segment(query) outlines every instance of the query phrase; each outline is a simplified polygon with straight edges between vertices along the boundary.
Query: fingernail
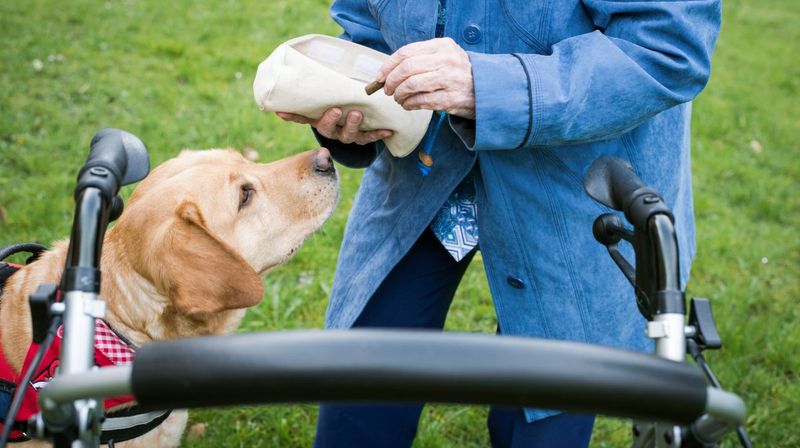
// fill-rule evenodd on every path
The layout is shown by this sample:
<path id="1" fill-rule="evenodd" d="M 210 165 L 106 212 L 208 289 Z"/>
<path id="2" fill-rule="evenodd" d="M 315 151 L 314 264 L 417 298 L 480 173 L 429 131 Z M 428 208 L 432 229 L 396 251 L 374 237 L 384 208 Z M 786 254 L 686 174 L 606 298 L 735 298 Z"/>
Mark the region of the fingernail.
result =
<path id="1" fill-rule="evenodd" d="M 331 112 L 331 113 L 334 118 L 338 118 L 341 117 L 342 113 L 343 112 L 339 109 L 333 109 Z"/>
<path id="2" fill-rule="evenodd" d="M 348 119 L 351 123 L 358 123 L 361 119 L 361 115 L 358 113 L 354 113 L 356 112 L 349 114 Z"/>

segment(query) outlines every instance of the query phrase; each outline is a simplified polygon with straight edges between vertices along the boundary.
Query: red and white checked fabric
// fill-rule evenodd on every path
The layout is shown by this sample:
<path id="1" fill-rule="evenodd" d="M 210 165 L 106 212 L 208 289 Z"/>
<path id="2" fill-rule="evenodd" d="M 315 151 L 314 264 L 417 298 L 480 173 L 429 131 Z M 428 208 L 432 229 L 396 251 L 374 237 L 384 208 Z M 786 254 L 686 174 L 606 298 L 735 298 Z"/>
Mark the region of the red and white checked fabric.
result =
<path id="1" fill-rule="evenodd" d="M 135 350 L 125 342 L 101 319 L 95 319 L 95 337 L 94 342 L 95 350 L 99 352 L 103 355 L 114 365 L 127 365 L 133 363 L 135 356 Z M 63 339 L 63 326 L 61 326 L 57 332 L 58 337 Z"/>
<path id="2" fill-rule="evenodd" d="M 133 363 L 135 356 L 135 351 L 126 343 L 102 320 L 96 318 L 95 333 L 95 348 L 102 353 L 115 365 L 125 365 Z"/>
<path id="3" fill-rule="evenodd" d="M 44 387 L 56 376 L 60 362 L 59 358 L 63 339 L 63 325 L 57 330 L 57 336 L 43 356 L 29 383 L 24 386 L 19 385 L 16 373 L 8 364 L 0 352 L 0 378 L 10 382 L 16 383 L 18 387 L 25 387 L 24 397 L 17 418 L 18 422 L 27 422 L 28 418 L 38 412 L 38 392 Z M 115 365 L 124 365 L 133 363 L 135 356 L 135 349 L 127 343 L 118 335 L 102 320 L 95 319 L 94 366 L 103 367 Z M 104 409 L 110 409 L 122 404 L 134 401 L 133 396 L 110 397 L 104 400 Z M 39 344 L 32 344 L 29 348 L 22 371 L 27 371 L 39 348 Z"/>

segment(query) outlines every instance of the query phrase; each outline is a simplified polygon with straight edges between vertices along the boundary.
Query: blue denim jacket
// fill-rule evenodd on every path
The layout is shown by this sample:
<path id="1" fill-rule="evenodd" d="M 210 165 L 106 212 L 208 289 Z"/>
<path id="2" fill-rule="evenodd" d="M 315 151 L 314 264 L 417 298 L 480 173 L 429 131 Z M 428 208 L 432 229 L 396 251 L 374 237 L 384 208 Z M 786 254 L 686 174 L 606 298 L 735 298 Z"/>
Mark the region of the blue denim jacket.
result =
<path id="1" fill-rule="evenodd" d="M 414 155 L 395 159 L 380 143 L 369 146 L 345 145 L 325 140 L 338 162 L 366 169 L 345 232 L 327 314 L 327 327 L 344 328 L 351 326 L 379 284 L 427 227 L 444 201 L 477 161 L 476 185 L 481 253 L 502 334 L 570 340 L 640 350 L 651 348 L 644 335 L 644 321 L 636 309 L 633 291 L 601 245 L 593 239 L 591 230 L 594 217 L 607 211 L 584 193 L 581 182 L 591 161 L 604 154 L 629 159 L 640 177 L 662 194 L 676 216 L 682 279 L 686 283 L 695 249 L 689 143 L 691 100 L 703 89 L 709 77 L 711 53 L 720 27 L 720 0 L 671 1 L 539 0 L 487 0 L 448 3 L 445 32 L 468 52 L 472 64 L 477 114 L 475 121 L 451 117 L 434 144 L 435 164 L 429 177 L 420 176 Z M 434 38 L 438 0 L 336 0 L 331 7 L 331 17 L 344 28 L 343 38 L 389 53 L 410 42 Z M 546 411 L 527 410 L 529 421 L 552 414 Z"/>

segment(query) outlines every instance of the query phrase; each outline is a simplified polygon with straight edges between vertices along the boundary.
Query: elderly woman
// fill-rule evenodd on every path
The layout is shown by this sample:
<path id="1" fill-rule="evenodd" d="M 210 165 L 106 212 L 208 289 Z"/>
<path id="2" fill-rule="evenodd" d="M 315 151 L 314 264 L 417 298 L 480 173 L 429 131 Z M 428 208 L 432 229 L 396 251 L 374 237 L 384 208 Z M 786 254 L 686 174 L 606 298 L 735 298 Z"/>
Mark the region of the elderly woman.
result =
<path id="1" fill-rule="evenodd" d="M 720 26 L 720 1 L 498 0 L 463 2 L 436 0 L 336 0 L 331 7 L 331 17 L 345 29 L 342 37 L 392 55 L 376 74 L 385 91 L 406 109 L 429 109 L 448 114 L 438 134 L 428 133 L 434 162 L 429 175 L 421 176 L 416 157 L 393 158 L 380 140 L 392 134 L 386 130 L 359 131 L 362 113 L 354 110 L 345 118 L 339 108 L 330 109 L 318 120 L 281 113 L 283 119 L 309 124 L 340 164 L 366 168 L 344 237 L 327 314 L 327 327 L 405 327 L 442 329 L 453 294 L 479 243 L 501 334 L 569 340 L 641 350 L 650 349 L 629 285 L 590 234 L 593 220 L 602 210 L 582 192 L 581 180 L 591 162 L 601 154 L 627 158 L 643 180 L 663 193 L 677 220 L 683 281 L 687 278 L 695 247 L 689 149 L 691 101 L 704 87 L 709 77 L 711 52 Z M 319 447 L 408 447 L 413 442 L 422 405 L 399 406 L 321 406 L 316 442 Z M 588 446 L 595 417 L 543 410 L 491 408 L 488 423 L 493 446 Z"/>

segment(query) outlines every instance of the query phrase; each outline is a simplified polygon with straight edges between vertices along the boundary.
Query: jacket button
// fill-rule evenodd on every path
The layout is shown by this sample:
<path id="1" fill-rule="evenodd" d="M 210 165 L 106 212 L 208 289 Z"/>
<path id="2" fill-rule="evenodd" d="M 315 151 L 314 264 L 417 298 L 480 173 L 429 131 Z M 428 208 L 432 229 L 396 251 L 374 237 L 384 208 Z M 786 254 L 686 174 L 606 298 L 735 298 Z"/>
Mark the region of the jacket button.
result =
<path id="1" fill-rule="evenodd" d="M 463 37 L 465 41 L 469 44 L 475 44 L 481 41 L 482 35 L 480 28 L 474 24 L 470 24 L 464 28 L 463 33 Z"/>
<path id="2" fill-rule="evenodd" d="M 520 279 L 512 276 L 508 276 L 507 279 L 508 284 L 513 287 L 519 289 L 524 289 L 525 285 L 523 281 Z"/>

